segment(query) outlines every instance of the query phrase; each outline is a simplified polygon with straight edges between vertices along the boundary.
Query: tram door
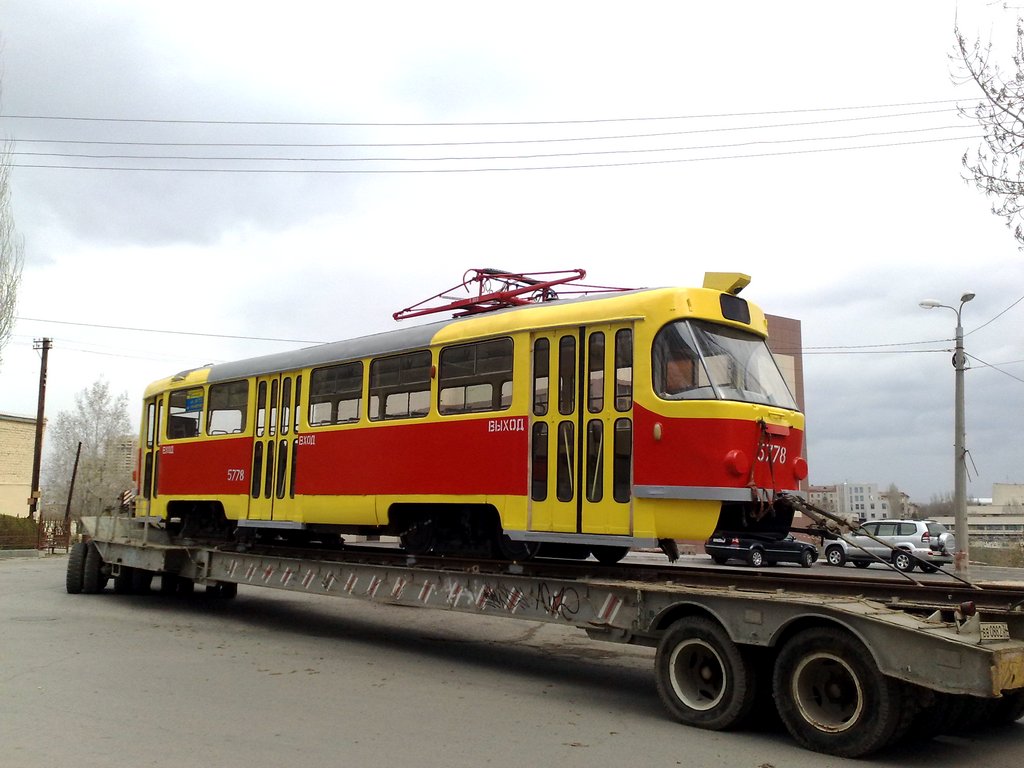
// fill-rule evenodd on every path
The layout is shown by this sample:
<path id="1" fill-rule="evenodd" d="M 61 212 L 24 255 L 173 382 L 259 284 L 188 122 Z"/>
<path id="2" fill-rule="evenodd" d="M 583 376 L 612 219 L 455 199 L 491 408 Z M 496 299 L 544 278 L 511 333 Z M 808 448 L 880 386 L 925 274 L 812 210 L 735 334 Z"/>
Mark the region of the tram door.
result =
<path id="1" fill-rule="evenodd" d="M 163 397 L 146 400 L 145 417 L 146 421 L 145 434 L 145 443 L 142 447 L 141 462 L 141 468 L 142 475 L 139 479 L 139 489 L 142 499 L 137 501 L 136 508 L 139 514 L 143 514 L 150 515 L 157 513 L 155 502 L 158 494 L 157 489 L 159 468 L 161 415 L 163 404 Z"/>
<path id="2" fill-rule="evenodd" d="M 249 520 L 287 520 L 294 494 L 294 469 L 295 447 L 298 426 L 296 418 L 302 377 L 288 374 L 257 378 L 253 414 L 254 436 L 251 470 Z"/>
<path id="3" fill-rule="evenodd" d="M 531 425 L 531 482 L 530 529 L 544 531 L 629 535 L 633 532 L 630 497 L 632 454 L 632 328 L 627 324 L 588 326 L 533 335 L 533 409 Z"/>

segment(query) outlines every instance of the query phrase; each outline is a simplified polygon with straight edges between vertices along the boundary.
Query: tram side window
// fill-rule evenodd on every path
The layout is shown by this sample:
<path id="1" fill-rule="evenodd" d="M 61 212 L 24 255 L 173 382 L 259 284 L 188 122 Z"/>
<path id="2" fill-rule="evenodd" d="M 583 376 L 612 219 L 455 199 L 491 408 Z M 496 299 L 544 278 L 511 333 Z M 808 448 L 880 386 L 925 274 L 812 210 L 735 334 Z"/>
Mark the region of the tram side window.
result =
<path id="1" fill-rule="evenodd" d="M 429 411 L 430 395 L 431 354 L 428 349 L 387 358 L 372 360 L 370 367 L 369 393 L 370 399 L 369 416 L 371 420 L 378 420 L 419 417 L 426 416 Z"/>
<path id="2" fill-rule="evenodd" d="M 456 414 L 483 411 L 505 410 L 511 406 L 512 386 L 513 342 L 510 337 L 444 348 L 440 353 L 439 376 L 439 413 L 444 414 Z"/>
<path id="3" fill-rule="evenodd" d="M 345 364 L 315 369 L 312 373 L 310 387 L 310 402 L 308 419 L 310 426 L 320 426 L 355 422 L 360 418 L 363 376 L 363 362 L 354 362 Z"/>
<path id="4" fill-rule="evenodd" d="M 535 341 L 533 353 L 533 413 L 537 416 L 544 416 L 548 413 L 549 391 L 550 345 L 548 338 L 540 338 Z"/>
<path id="5" fill-rule="evenodd" d="M 632 373 L 633 369 L 633 354 L 632 329 L 621 329 L 616 332 L 615 339 L 615 407 L 617 411 L 624 412 L 632 409 L 633 391 Z"/>
<path id="6" fill-rule="evenodd" d="M 248 381 L 237 381 L 210 385 L 207 421 L 207 435 L 213 435 L 238 434 L 245 431 L 249 385 Z"/>
<path id="7" fill-rule="evenodd" d="M 171 439 L 191 438 L 200 435 L 200 421 L 203 409 L 204 393 L 202 388 L 175 390 L 169 394 L 169 415 L 167 427 L 167 436 Z"/>

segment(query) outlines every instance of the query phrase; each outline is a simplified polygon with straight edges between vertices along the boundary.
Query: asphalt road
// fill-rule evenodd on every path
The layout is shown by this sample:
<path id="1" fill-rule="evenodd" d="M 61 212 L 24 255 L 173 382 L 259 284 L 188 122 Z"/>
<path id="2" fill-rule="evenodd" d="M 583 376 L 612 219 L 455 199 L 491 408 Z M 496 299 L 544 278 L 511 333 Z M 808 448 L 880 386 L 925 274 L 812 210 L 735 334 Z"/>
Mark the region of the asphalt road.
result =
<path id="1" fill-rule="evenodd" d="M 714 733 L 684 727 L 669 719 L 654 690 L 652 650 L 594 642 L 576 629 L 517 620 L 404 608 L 242 587 L 236 600 L 150 596 L 68 595 L 64 588 L 66 557 L 0 559 L 0 764 L 5 768 L 141 768 L 148 766 L 412 767 L 659 766 L 802 768 L 866 764 L 818 755 L 800 749 L 766 716 L 763 726 L 737 733 Z M 1019 767 L 1023 722 L 973 739 L 947 737 L 892 749 L 870 764 L 888 766 L 974 765 L 995 768 Z"/>

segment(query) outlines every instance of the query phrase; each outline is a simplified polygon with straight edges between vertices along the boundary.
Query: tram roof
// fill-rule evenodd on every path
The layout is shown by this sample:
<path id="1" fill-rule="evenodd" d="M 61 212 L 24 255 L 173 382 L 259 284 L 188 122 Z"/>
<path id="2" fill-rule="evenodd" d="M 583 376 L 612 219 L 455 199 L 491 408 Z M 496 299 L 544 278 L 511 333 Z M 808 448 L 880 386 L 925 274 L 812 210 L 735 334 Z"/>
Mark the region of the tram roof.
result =
<path id="1" fill-rule="evenodd" d="M 415 326 L 401 328 L 346 340 L 336 341 L 284 352 L 217 364 L 210 367 L 207 382 L 216 382 L 298 369 L 373 356 L 395 354 L 429 346 L 441 330 L 457 324 L 479 323 L 483 319 L 488 319 L 503 315 L 564 307 L 573 304 L 611 300 L 659 289 L 636 289 L 622 292 L 597 294 L 507 308 Z"/>

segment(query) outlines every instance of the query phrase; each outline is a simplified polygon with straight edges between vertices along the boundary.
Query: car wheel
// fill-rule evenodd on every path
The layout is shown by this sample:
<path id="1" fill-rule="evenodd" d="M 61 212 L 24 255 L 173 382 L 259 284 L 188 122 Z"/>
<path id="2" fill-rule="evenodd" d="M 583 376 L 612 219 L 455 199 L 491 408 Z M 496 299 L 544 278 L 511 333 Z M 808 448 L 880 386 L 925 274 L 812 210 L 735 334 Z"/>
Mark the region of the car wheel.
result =
<path id="1" fill-rule="evenodd" d="M 800 565 L 805 568 L 810 568 L 817 558 L 814 551 L 810 549 L 804 549 L 801 554 L 800 561 Z"/>
<path id="2" fill-rule="evenodd" d="M 724 565 L 727 561 L 728 558 L 721 556 L 713 555 L 715 556 L 711 556 L 714 563 L 718 565 Z"/>
<path id="3" fill-rule="evenodd" d="M 749 552 L 747 558 L 749 565 L 756 567 L 762 567 L 765 563 L 765 555 L 763 550 L 759 547 L 752 547 Z"/>
<path id="4" fill-rule="evenodd" d="M 892 562 L 895 568 L 900 571 L 906 573 L 913 571 L 915 564 L 915 559 L 910 553 L 902 550 L 896 550 L 892 556 Z"/>
<path id="5" fill-rule="evenodd" d="M 920 567 L 923 573 L 934 573 L 938 570 L 938 566 L 927 564 L 920 564 Z"/>
<path id="6" fill-rule="evenodd" d="M 828 564 L 832 566 L 843 566 L 846 561 L 846 553 L 840 545 L 831 545 L 825 549 L 825 559 Z"/>
<path id="7" fill-rule="evenodd" d="M 865 560 L 859 560 L 854 562 L 855 567 L 860 568 L 867 568 L 871 563 L 871 561 Z"/>

